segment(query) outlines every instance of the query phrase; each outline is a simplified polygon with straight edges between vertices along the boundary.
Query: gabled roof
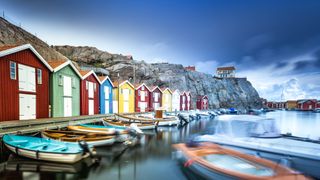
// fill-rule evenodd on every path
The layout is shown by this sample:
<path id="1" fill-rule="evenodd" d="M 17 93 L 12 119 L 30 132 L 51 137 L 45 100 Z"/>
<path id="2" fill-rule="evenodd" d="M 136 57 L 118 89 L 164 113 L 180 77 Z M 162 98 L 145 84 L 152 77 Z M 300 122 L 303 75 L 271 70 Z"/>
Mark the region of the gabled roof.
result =
<path id="1" fill-rule="evenodd" d="M 81 79 L 84 80 L 85 79 L 92 74 L 94 75 L 94 76 L 98 81 L 100 84 L 100 81 L 98 77 L 93 70 L 81 70 L 79 71 L 81 75 Z"/>
<path id="2" fill-rule="evenodd" d="M 156 90 L 154 89 L 159 89 L 159 90 L 162 94 L 162 90 L 157 86 L 149 86 L 151 91 L 152 92 Z"/>
<path id="3" fill-rule="evenodd" d="M 191 92 L 189 91 L 184 92 L 187 94 L 185 95 L 190 95 L 191 97 Z"/>
<path id="4" fill-rule="evenodd" d="M 149 91 L 151 91 L 149 87 L 144 83 L 140 83 L 142 84 L 134 84 L 134 86 L 136 90 L 140 88 L 140 87 L 144 85 Z"/>
<path id="5" fill-rule="evenodd" d="M 52 60 L 48 61 L 48 63 L 52 68 L 54 73 L 55 72 L 56 72 L 60 70 L 68 65 L 70 65 L 72 69 L 76 72 L 77 75 L 81 78 L 82 76 L 79 71 L 70 60 L 53 60 L 51 61 Z"/>
<path id="6" fill-rule="evenodd" d="M 166 87 L 168 88 L 163 88 L 161 89 L 162 91 L 163 92 L 167 90 L 172 94 L 172 90 L 171 92 L 170 88 Z"/>
<path id="7" fill-rule="evenodd" d="M 114 87 L 113 83 L 109 77 L 107 76 L 98 76 L 100 84 L 103 84 L 107 79 L 109 81 L 112 86 L 113 87 Z"/>
<path id="8" fill-rule="evenodd" d="M 128 83 L 134 90 L 135 88 L 133 84 L 131 84 L 128 80 L 124 80 L 126 81 L 122 81 L 119 85 L 117 81 L 114 81 L 113 83 L 114 87 L 118 87 L 124 85 L 122 84 Z"/>
<path id="9" fill-rule="evenodd" d="M 172 90 L 172 93 L 178 92 L 179 96 L 180 94 L 180 90 L 179 89 L 176 89 Z"/>
<path id="10" fill-rule="evenodd" d="M 53 70 L 50 65 L 46 62 L 42 56 L 35 50 L 31 44 L 23 44 L 25 45 L 15 46 L 4 46 L 1 48 L 0 49 L 0 57 L 1 57 L 18 52 L 28 49 L 30 49 L 45 66 L 52 72 Z"/>
<path id="11" fill-rule="evenodd" d="M 302 104 L 309 101 L 313 102 L 317 102 L 317 100 L 313 99 L 301 99 L 303 100 L 298 100 L 297 104 L 298 102 L 298 104 Z"/>

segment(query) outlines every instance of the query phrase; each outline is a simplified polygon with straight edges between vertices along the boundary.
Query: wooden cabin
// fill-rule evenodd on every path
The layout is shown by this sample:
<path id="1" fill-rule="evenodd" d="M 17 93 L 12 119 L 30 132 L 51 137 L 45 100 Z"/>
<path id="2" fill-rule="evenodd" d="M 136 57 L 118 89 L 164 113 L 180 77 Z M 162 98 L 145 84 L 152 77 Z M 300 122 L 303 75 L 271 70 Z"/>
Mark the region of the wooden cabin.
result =
<path id="1" fill-rule="evenodd" d="M 99 93 L 100 83 L 99 79 L 95 73 L 94 72 L 94 71 L 81 70 L 80 73 L 82 75 L 81 79 L 80 98 L 80 111 L 81 115 L 90 115 L 99 114 Z"/>
<path id="2" fill-rule="evenodd" d="M 153 111 L 159 109 L 162 105 L 162 93 L 161 89 L 157 86 L 151 86 L 150 90 L 150 94 L 149 98 L 150 96 L 149 103 L 150 111 Z"/>
<path id="3" fill-rule="evenodd" d="M 135 106 L 134 108 L 135 102 L 135 89 L 133 85 L 127 80 L 118 84 L 118 82 L 113 82 L 114 88 L 114 92 L 113 90 L 114 96 L 113 102 L 117 104 L 114 105 L 115 108 L 115 105 L 119 105 L 118 106 L 116 109 L 118 113 L 133 113 L 135 110 Z"/>
<path id="4" fill-rule="evenodd" d="M 305 111 L 314 110 L 316 108 L 317 100 L 313 99 L 306 99 L 302 100 L 298 100 L 297 104 L 297 108 L 300 110 Z"/>
<path id="5" fill-rule="evenodd" d="M 33 119 L 40 118 L 49 118 L 49 78 L 52 68 L 30 44 L 24 44 L 26 45 L 14 46 L 4 46 L 0 47 L 0 119 L 1 121 Z"/>
<path id="6" fill-rule="evenodd" d="M 100 81 L 100 101 L 100 114 L 106 114 L 113 113 L 113 93 L 113 88 L 114 86 L 112 82 L 108 76 L 98 76 L 98 77 Z"/>
<path id="7" fill-rule="evenodd" d="M 172 111 L 180 111 L 180 105 L 181 107 L 180 102 L 181 104 L 180 95 L 180 91 L 177 89 L 173 91 L 172 96 Z"/>
<path id="8" fill-rule="evenodd" d="M 285 108 L 289 110 L 293 110 L 297 108 L 297 101 L 295 100 L 289 100 L 285 102 Z"/>
<path id="9" fill-rule="evenodd" d="M 191 99 L 191 92 L 187 91 L 189 92 L 186 92 L 186 98 L 187 96 L 186 101 L 186 110 L 188 111 L 192 109 L 192 105 L 191 102 L 192 104 Z"/>
<path id="10" fill-rule="evenodd" d="M 209 108 L 209 104 L 208 97 L 205 95 L 201 95 L 203 96 L 198 96 L 197 99 L 196 106 L 197 104 L 197 109 L 202 110 L 208 110 Z"/>
<path id="11" fill-rule="evenodd" d="M 162 90 L 162 106 L 164 109 L 165 110 L 171 112 L 172 110 L 172 91 L 168 88 L 164 88 L 160 90 Z"/>
<path id="12" fill-rule="evenodd" d="M 70 60 L 62 60 L 58 61 L 48 61 L 49 65 L 53 68 L 53 72 L 50 76 L 50 94 L 51 116 L 53 117 L 57 117 L 80 116 L 80 89 L 81 75 L 80 73 Z"/>
<path id="13" fill-rule="evenodd" d="M 149 107 L 150 98 L 150 94 L 151 90 L 149 88 L 146 84 L 142 83 L 143 84 L 138 84 L 134 85 L 135 87 L 135 112 L 146 112 L 150 111 L 150 105 Z"/>
<path id="14" fill-rule="evenodd" d="M 185 91 L 183 91 L 180 95 L 180 109 L 181 111 L 185 111 L 187 109 L 186 106 L 187 108 L 186 102 L 187 104 L 187 95 Z"/>

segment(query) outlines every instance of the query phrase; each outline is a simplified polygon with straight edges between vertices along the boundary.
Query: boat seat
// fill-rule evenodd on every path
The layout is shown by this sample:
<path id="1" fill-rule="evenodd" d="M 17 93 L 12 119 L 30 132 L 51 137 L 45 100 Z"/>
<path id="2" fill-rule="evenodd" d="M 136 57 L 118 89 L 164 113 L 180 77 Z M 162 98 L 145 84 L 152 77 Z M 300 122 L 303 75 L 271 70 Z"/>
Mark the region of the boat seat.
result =
<path id="1" fill-rule="evenodd" d="M 12 142 L 15 144 L 19 144 L 28 143 L 30 141 L 26 140 L 16 140 Z"/>
<path id="2" fill-rule="evenodd" d="M 48 143 L 39 143 L 41 144 L 32 145 L 34 146 L 30 146 L 27 148 L 33 149 L 40 148 L 41 146 L 42 149 L 46 147 L 47 145 L 48 147 Z"/>
<path id="3" fill-rule="evenodd" d="M 56 146 L 55 148 L 49 149 L 47 150 L 52 151 L 63 151 L 67 150 L 67 146 Z"/>

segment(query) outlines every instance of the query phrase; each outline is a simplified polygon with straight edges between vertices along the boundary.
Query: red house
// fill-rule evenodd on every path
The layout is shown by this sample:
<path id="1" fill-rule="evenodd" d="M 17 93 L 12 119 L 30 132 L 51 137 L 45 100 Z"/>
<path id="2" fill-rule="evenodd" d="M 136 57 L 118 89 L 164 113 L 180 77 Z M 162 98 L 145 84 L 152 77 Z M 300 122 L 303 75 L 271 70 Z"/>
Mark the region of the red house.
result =
<path id="1" fill-rule="evenodd" d="M 100 87 L 99 79 L 92 69 L 91 71 L 87 71 L 81 70 L 80 72 L 82 76 L 81 78 L 80 99 L 80 114 L 83 115 L 88 115 L 99 114 L 99 91 Z"/>
<path id="2" fill-rule="evenodd" d="M 151 109 L 149 105 L 150 105 L 150 95 L 151 91 L 147 85 L 143 83 L 142 84 L 134 85 L 135 87 L 135 112 L 143 112 L 150 111 L 150 109 Z"/>
<path id="3" fill-rule="evenodd" d="M 317 104 L 317 100 L 313 99 L 306 99 L 302 100 L 298 100 L 297 105 L 298 109 L 301 110 L 305 111 L 309 110 L 313 110 L 315 109 Z"/>
<path id="4" fill-rule="evenodd" d="M 49 75 L 52 69 L 49 65 L 33 47 L 29 44 L 18 46 L 4 46 L 0 47 L 0 117 L 0 121 L 33 119 L 40 118 L 45 118 L 49 117 Z"/>
<path id="5" fill-rule="evenodd" d="M 150 88 L 150 94 L 149 103 L 150 111 L 153 111 L 161 107 L 162 105 L 162 93 L 161 89 L 157 86 L 153 86 L 151 87 Z"/>
<path id="6" fill-rule="evenodd" d="M 181 93 L 180 100 L 181 101 L 180 104 L 180 110 L 183 111 L 187 110 L 187 94 L 185 91 Z"/>
<path id="7" fill-rule="evenodd" d="M 320 100 L 317 100 L 317 103 L 316 108 L 320 108 Z"/>
<path id="8" fill-rule="evenodd" d="M 202 110 L 208 110 L 209 107 L 208 98 L 205 94 L 204 96 L 198 96 L 197 99 L 196 106 L 197 104 L 197 109 Z"/>

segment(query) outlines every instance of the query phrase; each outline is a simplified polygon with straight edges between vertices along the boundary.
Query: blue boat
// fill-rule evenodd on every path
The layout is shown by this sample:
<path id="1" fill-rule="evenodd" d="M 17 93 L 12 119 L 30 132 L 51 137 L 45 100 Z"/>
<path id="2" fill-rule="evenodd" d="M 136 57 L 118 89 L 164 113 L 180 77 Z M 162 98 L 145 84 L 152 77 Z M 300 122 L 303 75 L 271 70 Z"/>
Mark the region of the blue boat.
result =
<path id="1" fill-rule="evenodd" d="M 3 141 L 6 147 L 11 151 L 16 154 L 21 156 L 38 160 L 50 161 L 54 162 L 65 163 L 74 163 L 84 158 L 89 156 L 92 151 L 92 147 L 72 143 L 56 141 L 55 140 L 35 137 L 26 136 L 12 135 L 3 135 Z"/>

